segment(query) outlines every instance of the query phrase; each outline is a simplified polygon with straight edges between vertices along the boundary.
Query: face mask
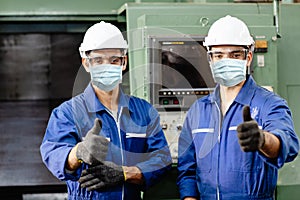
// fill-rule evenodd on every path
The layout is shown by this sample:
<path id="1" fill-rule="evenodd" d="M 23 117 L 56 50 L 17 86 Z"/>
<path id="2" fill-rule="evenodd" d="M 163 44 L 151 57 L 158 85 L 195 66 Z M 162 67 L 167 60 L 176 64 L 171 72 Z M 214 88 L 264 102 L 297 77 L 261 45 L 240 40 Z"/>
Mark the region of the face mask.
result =
<path id="1" fill-rule="evenodd" d="M 224 58 L 219 61 L 210 63 L 213 76 L 215 82 L 220 84 L 224 86 L 231 87 L 236 85 L 246 79 L 246 68 L 247 60 L 232 59 L 228 58 Z"/>
<path id="2" fill-rule="evenodd" d="M 90 71 L 91 79 L 92 83 L 100 89 L 108 92 L 109 91 L 113 90 L 122 80 L 122 66 L 116 65 L 107 64 L 103 64 L 101 65 L 97 65 L 90 67 Z"/>

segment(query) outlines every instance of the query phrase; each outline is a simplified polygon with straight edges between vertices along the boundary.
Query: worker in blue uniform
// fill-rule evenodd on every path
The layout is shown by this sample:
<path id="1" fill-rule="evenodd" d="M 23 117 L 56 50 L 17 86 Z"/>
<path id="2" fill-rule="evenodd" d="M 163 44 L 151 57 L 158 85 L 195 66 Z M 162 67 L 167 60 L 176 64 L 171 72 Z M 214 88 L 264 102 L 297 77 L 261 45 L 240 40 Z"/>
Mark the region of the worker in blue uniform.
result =
<path id="1" fill-rule="evenodd" d="M 179 153 L 178 166 L 179 174 L 177 182 L 182 200 L 193 200 L 197 199 L 206 200 L 216 199 L 221 200 L 237 200 L 250 199 L 269 200 L 274 199 L 274 194 L 279 169 L 287 162 L 292 161 L 297 156 L 299 149 L 299 142 L 295 132 L 290 109 L 284 100 L 272 92 L 257 85 L 251 75 L 247 73 L 253 57 L 253 48 L 254 42 L 245 23 L 239 19 L 228 15 L 219 19 L 212 25 L 204 42 L 207 48 L 209 61 L 213 77 L 217 85 L 214 91 L 209 95 L 197 100 L 191 107 L 187 115 L 179 140 Z"/>
<path id="2" fill-rule="evenodd" d="M 171 158 L 166 139 L 160 125 L 159 115 L 152 105 L 142 99 L 124 94 L 121 89 L 122 73 L 126 68 L 127 60 L 126 54 L 127 44 L 118 28 L 111 24 L 102 21 L 91 26 L 86 33 L 79 49 L 82 60 L 82 64 L 91 77 L 91 82 L 82 93 L 63 103 L 52 111 L 40 149 L 43 161 L 47 167 L 59 180 L 66 181 L 68 192 L 68 199 L 98 199 L 111 199 L 115 200 L 128 199 L 132 200 L 141 199 L 141 191 L 145 190 L 157 182 L 170 167 Z"/>

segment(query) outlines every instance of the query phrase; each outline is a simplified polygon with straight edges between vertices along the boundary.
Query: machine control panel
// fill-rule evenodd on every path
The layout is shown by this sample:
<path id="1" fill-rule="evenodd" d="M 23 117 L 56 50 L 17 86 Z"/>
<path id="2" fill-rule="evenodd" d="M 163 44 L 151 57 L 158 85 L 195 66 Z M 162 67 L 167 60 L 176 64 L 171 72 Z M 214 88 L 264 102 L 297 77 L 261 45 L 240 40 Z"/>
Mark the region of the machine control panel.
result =
<path id="1" fill-rule="evenodd" d="M 171 112 L 159 111 L 159 113 L 161 120 L 161 125 L 168 143 L 170 150 L 172 158 L 172 163 L 177 163 L 178 157 L 178 139 L 181 132 L 184 121 L 186 115 L 186 111 L 179 111 Z"/>
<path id="2" fill-rule="evenodd" d="M 184 108 L 188 109 L 191 104 L 197 99 L 204 96 L 209 94 L 212 90 L 211 88 L 202 88 L 200 89 L 174 89 L 170 90 L 166 89 L 162 89 L 158 92 L 159 102 L 160 107 L 167 108 L 177 107 L 180 108 Z"/>

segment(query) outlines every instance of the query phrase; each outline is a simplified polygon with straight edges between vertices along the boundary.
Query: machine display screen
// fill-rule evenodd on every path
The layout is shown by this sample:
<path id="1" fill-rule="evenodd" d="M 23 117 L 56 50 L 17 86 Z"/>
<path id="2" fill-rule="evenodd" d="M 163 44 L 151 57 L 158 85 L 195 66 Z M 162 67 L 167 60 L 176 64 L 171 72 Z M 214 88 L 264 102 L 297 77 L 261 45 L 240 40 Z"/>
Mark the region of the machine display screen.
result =
<path id="1" fill-rule="evenodd" d="M 197 42 L 193 41 L 177 41 L 175 42 L 162 42 L 161 60 L 162 66 L 162 88 L 177 89 L 206 88 L 211 86 L 211 73 L 208 65 L 206 53 L 206 49 L 202 45 Z"/>
<path id="2" fill-rule="evenodd" d="M 209 94 L 209 93 L 215 85 L 207 58 L 207 53 L 206 49 L 203 45 L 203 41 L 204 37 L 193 38 L 189 37 L 164 37 L 160 38 L 154 37 L 156 38 L 150 38 L 150 45 L 151 49 L 149 59 L 151 63 L 150 71 L 151 77 L 151 85 L 150 89 L 151 103 L 155 105 L 158 109 L 162 108 L 163 109 L 169 108 L 175 110 L 187 110 L 195 100 L 200 97 Z"/>

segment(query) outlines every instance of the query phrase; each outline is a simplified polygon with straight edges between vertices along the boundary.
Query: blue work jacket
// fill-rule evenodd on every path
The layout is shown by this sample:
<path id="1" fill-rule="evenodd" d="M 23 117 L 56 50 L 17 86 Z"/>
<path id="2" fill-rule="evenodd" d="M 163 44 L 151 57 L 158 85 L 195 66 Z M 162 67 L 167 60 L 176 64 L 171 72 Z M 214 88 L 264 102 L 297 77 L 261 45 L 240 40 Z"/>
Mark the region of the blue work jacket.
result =
<path id="1" fill-rule="evenodd" d="M 291 161 L 297 156 L 299 149 L 299 144 L 297 136 L 294 130 L 291 113 L 285 101 L 275 94 L 257 85 L 250 75 L 223 118 L 220 107 L 219 87 L 218 85 L 213 93 L 196 101 L 189 110 L 179 139 L 179 155 L 178 166 L 179 174 L 177 182 L 180 191 L 180 195 L 182 199 L 187 196 L 199 197 L 203 200 L 221 199 L 222 200 L 235 200 L 252 199 L 269 200 L 273 199 L 278 175 L 278 169 L 283 166 L 285 162 Z M 243 122 L 242 110 L 245 105 L 249 105 L 252 118 L 256 120 L 260 128 L 264 130 L 272 133 L 278 137 L 281 143 L 279 156 L 275 159 L 270 159 L 259 152 L 243 152 L 239 146 L 236 128 L 239 124 Z"/>
<path id="2" fill-rule="evenodd" d="M 149 103 L 144 100 L 134 97 L 126 95 L 120 91 L 118 113 L 116 119 L 112 114 L 98 99 L 91 85 L 89 85 L 83 93 L 63 103 L 52 111 L 45 134 L 43 141 L 40 147 L 42 158 L 48 169 L 59 179 L 67 182 L 68 194 L 68 198 L 73 200 L 82 199 L 86 200 L 91 199 L 95 199 L 99 200 L 106 199 L 131 199 L 129 200 L 141 199 L 141 190 L 146 189 L 159 180 L 166 170 L 170 169 L 171 158 L 166 139 L 160 125 L 160 121 L 158 113 Z M 81 188 L 77 181 L 80 177 L 81 171 L 89 166 L 85 163 L 77 170 L 73 173 L 67 172 L 65 164 L 70 151 L 87 133 L 93 126 L 96 117 L 102 120 L 102 127 L 100 134 L 107 138 L 110 142 L 106 160 L 111 161 L 119 165 L 128 166 L 137 166 L 142 172 L 145 184 L 142 186 L 128 183 L 105 190 L 88 192 L 85 188 Z"/>

